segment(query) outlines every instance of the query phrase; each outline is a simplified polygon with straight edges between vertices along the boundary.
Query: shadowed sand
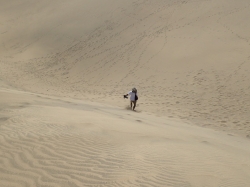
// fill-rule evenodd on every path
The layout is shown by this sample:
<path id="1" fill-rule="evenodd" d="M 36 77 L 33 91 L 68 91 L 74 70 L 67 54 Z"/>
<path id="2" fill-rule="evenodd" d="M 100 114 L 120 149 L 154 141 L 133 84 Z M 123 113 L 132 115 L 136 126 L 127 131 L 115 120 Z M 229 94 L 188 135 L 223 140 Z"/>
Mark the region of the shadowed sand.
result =
<path id="1" fill-rule="evenodd" d="M 250 75 L 250 0 L 125 0 L 70 0 L 46 0 L 40 1 L 22 0 L 0 1 L 0 172 L 0 186 L 174 186 L 178 187 L 225 186 L 249 187 L 250 181 L 249 139 L 250 135 L 250 89 L 249 85 Z M 138 89 L 139 101 L 135 113 L 127 108 L 129 102 L 121 97 L 133 87 Z"/>

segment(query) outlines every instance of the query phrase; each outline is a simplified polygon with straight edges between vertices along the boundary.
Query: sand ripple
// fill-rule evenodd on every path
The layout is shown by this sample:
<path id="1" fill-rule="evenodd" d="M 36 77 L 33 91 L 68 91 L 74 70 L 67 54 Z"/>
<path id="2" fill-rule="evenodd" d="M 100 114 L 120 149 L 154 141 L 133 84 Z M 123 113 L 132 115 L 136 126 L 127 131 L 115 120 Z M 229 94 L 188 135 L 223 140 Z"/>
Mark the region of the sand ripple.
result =
<path id="1" fill-rule="evenodd" d="M 175 128 L 163 123 L 165 120 L 156 122 L 161 118 L 155 118 L 138 113 L 134 113 L 130 111 L 86 104 L 72 102 L 50 98 L 38 97 L 29 94 L 18 99 L 23 102 L 16 101 L 8 105 L 4 101 L 5 109 L 0 113 L 6 117 L 1 117 L 0 126 L 0 186 L 7 186 L 126 186 L 174 186 L 179 187 L 202 186 L 235 186 L 246 187 L 249 183 L 250 163 L 249 150 L 241 150 L 233 140 L 228 146 L 227 139 L 216 140 L 217 135 L 198 136 L 195 127 L 192 131 L 183 129 L 176 130 L 178 123 Z M 21 94 L 8 93 L 8 96 L 14 98 Z M 232 139 L 234 137 L 222 135 Z M 214 138 L 208 136 L 215 136 Z"/>

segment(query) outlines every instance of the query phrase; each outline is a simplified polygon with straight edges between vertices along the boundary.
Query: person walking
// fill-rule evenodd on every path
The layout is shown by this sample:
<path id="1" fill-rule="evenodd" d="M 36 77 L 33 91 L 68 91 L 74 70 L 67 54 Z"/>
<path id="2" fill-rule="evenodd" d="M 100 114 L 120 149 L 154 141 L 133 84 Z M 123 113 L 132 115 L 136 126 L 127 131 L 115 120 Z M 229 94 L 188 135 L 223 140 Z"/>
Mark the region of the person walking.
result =
<path id="1" fill-rule="evenodd" d="M 138 101 L 137 89 L 136 88 L 132 88 L 131 92 L 130 90 L 128 94 L 124 95 L 124 98 L 128 98 L 129 94 L 130 96 L 130 105 L 133 110 L 135 110 L 137 99 Z"/>

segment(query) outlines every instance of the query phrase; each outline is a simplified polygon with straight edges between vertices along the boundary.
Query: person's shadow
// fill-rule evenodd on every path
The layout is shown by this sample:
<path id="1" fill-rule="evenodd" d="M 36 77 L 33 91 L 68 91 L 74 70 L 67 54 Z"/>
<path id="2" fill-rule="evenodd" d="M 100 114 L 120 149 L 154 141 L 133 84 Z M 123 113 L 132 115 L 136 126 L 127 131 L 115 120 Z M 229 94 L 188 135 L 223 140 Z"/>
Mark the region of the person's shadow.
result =
<path id="1" fill-rule="evenodd" d="M 142 111 L 135 110 L 137 109 L 133 110 L 132 109 L 130 106 L 126 106 L 125 109 L 128 110 L 139 113 Z"/>

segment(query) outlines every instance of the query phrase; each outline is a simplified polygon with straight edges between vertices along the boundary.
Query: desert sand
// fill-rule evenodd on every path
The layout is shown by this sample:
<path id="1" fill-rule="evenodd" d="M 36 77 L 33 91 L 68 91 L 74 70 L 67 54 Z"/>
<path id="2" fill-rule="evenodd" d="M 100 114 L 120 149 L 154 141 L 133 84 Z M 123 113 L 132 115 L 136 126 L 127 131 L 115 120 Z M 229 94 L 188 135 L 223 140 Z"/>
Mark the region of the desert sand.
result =
<path id="1" fill-rule="evenodd" d="M 0 0 L 0 172 L 0 186 L 113 186 L 159 186 L 190 187 L 248 187 L 250 183 L 250 94 L 250 54 L 250 2 L 246 0 L 197 0 L 193 1 L 165 0 L 105 0 L 101 1 L 73 0 L 45 0 L 41 1 L 19 0 L 8 1 Z M 135 112 L 128 107 L 129 101 L 122 98 L 133 86 L 138 89 L 139 101 Z"/>

